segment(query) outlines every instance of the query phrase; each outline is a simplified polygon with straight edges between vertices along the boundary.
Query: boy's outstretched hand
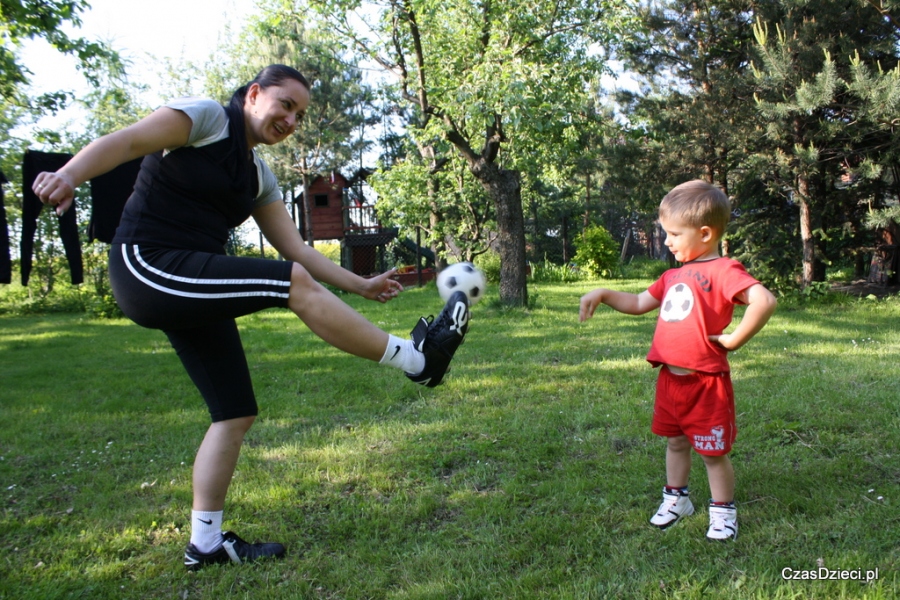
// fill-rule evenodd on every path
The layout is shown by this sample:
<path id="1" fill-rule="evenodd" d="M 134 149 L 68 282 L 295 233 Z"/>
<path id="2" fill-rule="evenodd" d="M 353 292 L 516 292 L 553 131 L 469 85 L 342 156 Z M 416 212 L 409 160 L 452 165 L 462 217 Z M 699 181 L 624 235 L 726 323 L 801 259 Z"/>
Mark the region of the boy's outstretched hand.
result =
<path id="1" fill-rule="evenodd" d="M 595 311 L 603 302 L 603 294 L 605 290 L 601 288 L 598 288 L 584 295 L 580 300 L 579 317 L 579 322 L 583 322 L 592 317 Z"/>

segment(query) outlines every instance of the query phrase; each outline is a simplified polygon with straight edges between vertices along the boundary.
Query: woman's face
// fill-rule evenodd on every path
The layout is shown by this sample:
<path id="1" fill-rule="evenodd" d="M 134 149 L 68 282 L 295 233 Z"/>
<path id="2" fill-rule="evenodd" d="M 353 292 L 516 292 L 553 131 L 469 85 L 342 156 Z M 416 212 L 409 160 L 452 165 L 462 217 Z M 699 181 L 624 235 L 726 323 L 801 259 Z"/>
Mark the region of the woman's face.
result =
<path id="1" fill-rule="evenodd" d="M 286 79 L 278 85 L 273 85 L 264 89 L 255 83 L 251 85 L 246 94 L 244 107 L 245 121 L 248 139 L 248 146 L 252 148 L 259 144 L 271 145 L 282 141 L 291 135 L 305 114 L 310 101 L 309 90 L 297 80 Z"/>

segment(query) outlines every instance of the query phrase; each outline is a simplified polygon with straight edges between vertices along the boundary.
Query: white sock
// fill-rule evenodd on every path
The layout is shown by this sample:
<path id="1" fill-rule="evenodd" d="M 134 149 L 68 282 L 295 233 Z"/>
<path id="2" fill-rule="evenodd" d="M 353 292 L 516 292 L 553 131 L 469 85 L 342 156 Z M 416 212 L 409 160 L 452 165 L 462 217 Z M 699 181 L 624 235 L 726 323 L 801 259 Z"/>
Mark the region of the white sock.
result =
<path id="1" fill-rule="evenodd" d="M 425 366 L 425 362 L 424 355 L 415 348 L 411 339 L 402 339 L 393 335 L 389 335 L 389 340 L 384 355 L 380 361 L 380 364 L 384 364 L 399 368 L 412 375 L 416 375 L 422 372 Z"/>
<path id="2" fill-rule="evenodd" d="M 223 540 L 222 531 L 223 511 L 198 511 L 192 510 L 191 527 L 191 542 L 201 553 L 208 553 L 214 551 L 222 545 Z"/>

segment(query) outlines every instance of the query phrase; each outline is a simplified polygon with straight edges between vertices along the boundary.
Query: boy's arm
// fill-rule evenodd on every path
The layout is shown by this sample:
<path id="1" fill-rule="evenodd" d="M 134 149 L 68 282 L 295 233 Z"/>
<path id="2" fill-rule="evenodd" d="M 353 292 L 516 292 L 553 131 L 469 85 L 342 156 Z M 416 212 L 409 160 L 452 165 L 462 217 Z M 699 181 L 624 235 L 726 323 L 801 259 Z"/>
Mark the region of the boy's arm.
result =
<path id="1" fill-rule="evenodd" d="M 747 304 L 745 313 L 741 321 L 733 332 L 729 334 L 715 335 L 708 336 L 711 342 L 718 343 L 728 350 L 733 351 L 741 347 L 763 328 L 776 309 L 777 301 L 773 294 L 761 284 L 755 284 L 737 296 L 739 300 Z"/>
<path id="2" fill-rule="evenodd" d="M 579 321 L 582 322 L 592 317 L 595 311 L 601 304 L 605 304 L 620 312 L 633 315 L 644 314 L 660 306 L 660 301 L 655 298 L 647 291 L 637 294 L 623 292 L 602 288 L 598 288 L 583 296 L 580 302 Z"/>

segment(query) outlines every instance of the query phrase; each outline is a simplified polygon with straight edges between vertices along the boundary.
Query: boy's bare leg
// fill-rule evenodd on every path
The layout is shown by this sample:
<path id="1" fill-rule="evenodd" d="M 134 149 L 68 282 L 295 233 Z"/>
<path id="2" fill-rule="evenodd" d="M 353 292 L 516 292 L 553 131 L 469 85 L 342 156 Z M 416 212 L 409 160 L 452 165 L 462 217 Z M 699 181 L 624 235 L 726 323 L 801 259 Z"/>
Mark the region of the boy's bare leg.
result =
<path id="1" fill-rule="evenodd" d="M 687 487 L 691 468 L 691 456 L 692 448 L 686 435 L 681 436 L 671 437 L 667 438 L 666 467 L 667 485 L 671 487 L 680 488 Z"/>
<path id="2" fill-rule="evenodd" d="M 703 456 L 707 471 L 712 499 L 715 502 L 732 502 L 734 498 L 735 480 L 733 467 L 728 455 L 722 456 Z"/>

